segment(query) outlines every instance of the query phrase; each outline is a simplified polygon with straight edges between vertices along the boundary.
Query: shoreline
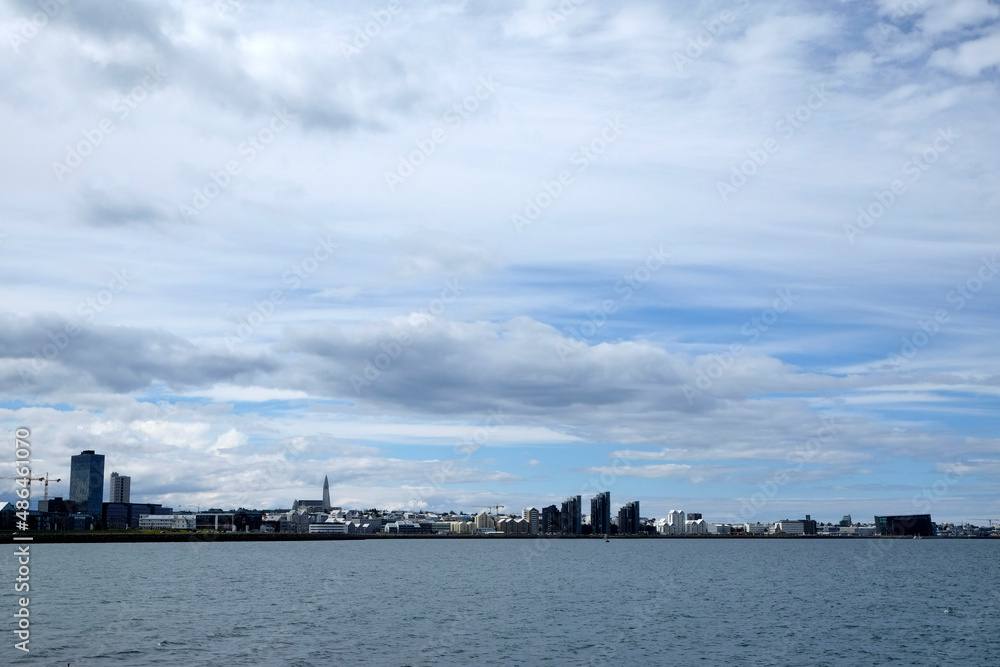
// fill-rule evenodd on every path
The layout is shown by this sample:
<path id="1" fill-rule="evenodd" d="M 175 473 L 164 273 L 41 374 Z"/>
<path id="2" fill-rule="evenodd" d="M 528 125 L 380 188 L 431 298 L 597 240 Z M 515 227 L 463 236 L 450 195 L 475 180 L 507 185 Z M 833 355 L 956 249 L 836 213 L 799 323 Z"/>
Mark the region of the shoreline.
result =
<path id="1" fill-rule="evenodd" d="M 32 540 L 15 539 L 12 533 L 0 534 L 0 544 L 101 543 L 252 542 L 395 540 L 529 540 L 550 539 L 573 540 L 769 540 L 782 539 L 843 541 L 848 540 L 911 540 L 912 536 L 879 535 L 866 537 L 841 537 L 809 535 L 626 535 L 609 537 L 589 535 L 452 535 L 430 534 L 393 535 L 387 534 L 355 535 L 344 535 L 285 533 L 254 533 L 222 532 L 134 534 L 119 532 L 52 533 L 45 531 L 34 533 L 21 533 L 18 538 L 28 537 Z M 995 539 L 987 537 L 934 537 L 919 538 L 939 540 Z"/>

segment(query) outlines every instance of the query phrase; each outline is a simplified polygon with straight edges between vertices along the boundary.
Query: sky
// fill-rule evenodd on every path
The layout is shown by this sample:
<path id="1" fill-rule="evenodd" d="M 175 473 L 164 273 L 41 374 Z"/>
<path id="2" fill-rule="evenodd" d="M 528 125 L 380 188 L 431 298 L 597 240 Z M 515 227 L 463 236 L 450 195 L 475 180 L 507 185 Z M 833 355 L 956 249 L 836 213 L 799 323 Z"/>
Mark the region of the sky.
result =
<path id="1" fill-rule="evenodd" d="M 678 509 L 727 522 L 929 513 L 939 522 L 1000 520 L 1000 366 L 997 359 L 1000 184 L 1000 2 L 980 0 L 610 2 L 529 0 L 522 2 L 118 2 L 5 0 L 0 5 L 0 122 L 5 158 L 0 164 L 0 419 L 8 436 L 0 461 L 13 476 L 16 428 L 29 428 L 33 476 L 51 475 L 50 495 L 69 496 L 70 456 L 90 448 L 106 456 L 105 472 L 131 476 L 132 500 L 183 508 L 287 508 L 295 499 L 318 498 L 327 475 L 334 505 L 472 512 L 499 505 L 512 512 L 610 491 L 613 509 L 637 499 L 646 518 Z M 16 500 L 14 480 L 1 479 L 0 500 Z"/>

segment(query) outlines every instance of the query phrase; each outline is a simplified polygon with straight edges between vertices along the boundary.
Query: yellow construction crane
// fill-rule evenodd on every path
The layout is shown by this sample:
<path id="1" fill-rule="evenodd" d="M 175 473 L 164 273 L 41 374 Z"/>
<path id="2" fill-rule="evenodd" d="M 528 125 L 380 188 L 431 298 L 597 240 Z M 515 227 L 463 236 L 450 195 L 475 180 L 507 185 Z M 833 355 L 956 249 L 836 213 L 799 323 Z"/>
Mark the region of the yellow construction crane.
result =
<path id="1" fill-rule="evenodd" d="M 44 477 L 35 478 L 31 477 L 28 477 L 30 487 L 30 481 L 41 481 L 45 482 L 44 491 L 44 500 L 48 501 L 48 486 L 50 481 L 56 482 L 60 482 L 61 478 L 51 479 L 48 472 Z M 7 476 L 3 477 L 0 477 L 0 479 L 24 479 L 24 477 L 14 476 Z"/>

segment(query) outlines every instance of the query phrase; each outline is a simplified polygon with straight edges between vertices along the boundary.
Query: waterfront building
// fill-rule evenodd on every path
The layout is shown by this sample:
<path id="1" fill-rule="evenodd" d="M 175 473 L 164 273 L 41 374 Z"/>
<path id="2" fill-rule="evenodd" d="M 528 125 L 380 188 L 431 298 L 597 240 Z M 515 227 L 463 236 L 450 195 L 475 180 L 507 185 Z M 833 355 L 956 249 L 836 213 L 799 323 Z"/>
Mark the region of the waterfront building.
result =
<path id="1" fill-rule="evenodd" d="M 538 534 L 540 521 L 539 512 L 536 508 L 528 508 L 523 510 L 521 517 L 529 522 L 529 534 Z"/>
<path id="2" fill-rule="evenodd" d="M 685 534 L 690 535 L 707 534 L 707 527 L 706 523 L 703 519 L 699 518 L 693 520 L 689 519 L 685 521 Z"/>
<path id="3" fill-rule="evenodd" d="M 0 530 L 14 530 L 16 526 L 16 508 L 14 504 L 9 502 L 4 501 L 0 503 Z"/>
<path id="4" fill-rule="evenodd" d="M 496 529 L 496 525 L 494 519 L 487 510 L 484 510 L 475 516 L 475 528 L 477 532 L 487 531 L 492 531 Z"/>
<path id="5" fill-rule="evenodd" d="M 102 503 L 102 524 L 105 529 L 125 529 L 129 528 L 128 508 L 125 504 L 118 502 Z"/>
<path id="6" fill-rule="evenodd" d="M 313 523 L 308 525 L 308 533 L 313 534 L 355 534 L 357 531 L 357 526 L 352 522 L 337 520 L 335 521 L 328 521 L 320 523 Z"/>
<path id="7" fill-rule="evenodd" d="M 560 532 L 560 513 L 559 508 L 553 505 L 543 508 L 541 515 L 541 524 L 540 529 L 542 533 L 551 534 Z"/>
<path id="8" fill-rule="evenodd" d="M 70 499 L 77 504 L 79 512 L 100 519 L 102 515 L 104 469 L 105 459 L 104 455 L 98 455 L 92 450 L 83 450 L 80 455 L 71 456 Z"/>
<path id="9" fill-rule="evenodd" d="M 310 525 L 308 512 L 304 510 L 292 510 L 287 512 L 274 512 L 266 514 L 262 517 L 261 530 L 266 532 L 275 531 L 280 532 L 303 533 L 307 533 Z M 265 525 L 269 525 L 270 529 L 265 529 Z"/>
<path id="10" fill-rule="evenodd" d="M 139 516 L 137 528 L 148 530 L 195 530 L 195 519 L 194 515 L 184 514 L 150 514 Z"/>
<path id="11" fill-rule="evenodd" d="M 767 525 L 758 522 L 753 524 L 747 523 L 744 524 L 744 533 L 751 535 L 764 535 L 767 531 Z"/>
<path id="12" fill-rule="evenodd" d="M 420 523 L 409 520 L 401 520 L 385 524 L 384 532 L 392 534 L 419 534 L 430 533 L 432 524 L 431 522 Z"/>
<path id="13" fill-rule="evenodd" d="M 640 533 L 639 501 L 631 501 L 620 508 L 618 515 L 618 530 L 619 534 L 628 534 L 632 535 Z"/>
<path id="14" fill-rule="evenodd" d="M 774 533 L 782 533 L 790 535 L 804 535 L 804 522 L 800 520 L 798 521 L 790 521 L 786 519 L 774 523 Z"/>
<path id="15" fill-rule="evenodd" d="M 44 500 L 38 501 L 38 510 L 44 512 L 59 514 L 72 514 L 76 512 L 75 502 L 65 500 L 61 497 L 56 497 L 48 500 Z"/>
<path id="16" fill-rule="evenodd" d="M 144 515 L 171 515 L 173 510 L 169 507 L 164 507 L 160 504 L 144 503 L 123 503 L 110 502 L 102 504 L 101 525 L 106 529 L 139 529 L 139 518 Z"/>
<path id="17" fill-rule="evenodd" d="M 475 525 L 470 521 L 454 521 L 450 523 L 450 529 L 452 533 L 462 535 L 474 533 Z"/>
<path id="18" fill-rule="evenodd" d="M 708 534 L 723 535 L 729 535 L 731 532 L 731 526 L 727 524 L 707 523 L 707 530 Z"/>
<path id="19" fill-rule="evenodd" d="M 593 534 L 611 534 L 611 511 L 610 507 L 611 503 L 610 492 L 605 491 L 597 494 L 591 501 L 591 524 Z"/>
<path id="20" fill-rule="evenodd" d="M 934 528 L 929 514 L 916 515 L 875 516 L 875 529 L 879 535 L 916 536 L 934 536 Z"/>
<path id="21" fill-rule="evenodd" d="M 131 478 L 128 476 L 121 476 L 116 472 L 112 472 L 110 479 L 110 487 L 109 502 L 114 503 L 130 503 L 130 484 Z"/>
<path id="22" fill-rule="evenodd" d="M 582 534 L 582 499 L 580 495 L 570 497 L 562 503 L 560 515 L 561 533 L 577 535 Z"/>
<path id="23" fill-rule="evenodd" d="M 685 528 L 686 518 L 685 512 L 680 510 L 671 510 L 667 515 L 666 520 L 669 527 L 669 534 L 674 535 L 682 535 L 686 532 Z"/>
<path id="24" fill-rule="evenodd" d="M 235 530 L 234 520 L 235 516 L 235 512 L 211 512 L 195 513 L 195 519 L 196 529 L 217 532 L 221 531 L 226 532 L 230 532 Z"/>
<path id="25" fill-rule="evenodd" d="M 233 519 L 233 526 L 235 531 L 240 532 L 256 532 L 260 530 L 262 524 L 263 512 L 258 510 L 252 510 L 244 508 L 239 508 L 234 512 Z"/>

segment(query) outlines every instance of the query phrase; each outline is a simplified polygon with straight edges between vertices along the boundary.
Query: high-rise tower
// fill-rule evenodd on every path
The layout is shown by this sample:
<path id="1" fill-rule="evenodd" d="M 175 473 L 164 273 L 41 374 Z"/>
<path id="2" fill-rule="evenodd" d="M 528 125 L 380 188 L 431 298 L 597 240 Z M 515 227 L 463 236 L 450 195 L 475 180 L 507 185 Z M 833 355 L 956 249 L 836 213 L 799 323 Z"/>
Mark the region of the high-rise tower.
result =
<path id="1" fill-rule="evenodd" d="M 114 503 L 130 503 L 130 476 L 121 476 L 116 472 L 111 472 L 109 502 Z"/>
<path id="2" fill-rule="evenodd" d="M 92 450 L 84 450 L 80 455 L 71 456 L 70 499 L 78 504 L 78 512 L 100 518 L 102 514 L 104 471 L 104 455 L 98 455 Z"/>
<path id="3" fill-rule="evenodd" d="M 603 492 L 598 494 L 591 501 L 591 522 L 594 534 L 609 534 L 611 530 L 610 492 Z"/>

